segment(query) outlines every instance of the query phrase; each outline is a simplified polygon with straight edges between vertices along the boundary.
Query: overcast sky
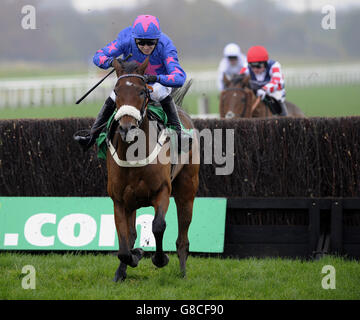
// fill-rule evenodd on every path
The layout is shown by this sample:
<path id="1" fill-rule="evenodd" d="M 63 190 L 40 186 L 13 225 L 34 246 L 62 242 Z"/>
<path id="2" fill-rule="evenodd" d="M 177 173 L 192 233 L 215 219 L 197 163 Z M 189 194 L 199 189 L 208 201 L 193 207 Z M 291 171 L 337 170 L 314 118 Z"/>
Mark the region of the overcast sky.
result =
<path id="1" fill-rule="evenodd" d="M 356 6 L 360 7 L 360 0 L 270 0 L 277 3 L 290 9 L 295 10 L 300 12 L 306 9 L 316 10 L 320 10 L 323 6 L 328 4 L 332 5 L 337 9 L 348 8 L 352 6 Z M 106 9 L 112 7 L 116 7 L 131 8 L 135 7 L 139 3 L 149 1 L 147 0 L 83 0 L 72 0 L 74 4 L 75 8 L 82 11 L 102 9 Z M 226 5 L 231 4 L 237 0 L 214 0 Z M 195 1 L 193 0 L 187 0 L 190 1 Z"/>

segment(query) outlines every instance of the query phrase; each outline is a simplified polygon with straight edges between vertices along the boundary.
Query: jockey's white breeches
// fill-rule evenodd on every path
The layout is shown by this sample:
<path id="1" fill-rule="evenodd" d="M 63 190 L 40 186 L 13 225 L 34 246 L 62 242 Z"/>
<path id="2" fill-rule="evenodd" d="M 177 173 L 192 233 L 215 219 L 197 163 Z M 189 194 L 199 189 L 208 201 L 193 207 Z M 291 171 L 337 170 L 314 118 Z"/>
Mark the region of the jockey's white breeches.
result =
<path id="1" fill-rule="evenodd" d="M 268 95 L 272 97 L 276 100 L 278 101 L 285 102 L 285 98 L 286 94 L 285 89 L 280 90 L 276 91 L 273 93 L 268 93 Z"/>
<path id="2" fill-rule="evenodd" d="M 152 89 L 150 93 L 150 99 L 156 102 L 159 102 L 166 98 L 171 93 L 172 89 L 171 87 L 167 87 L 162 85 L 159 83 L 155 83 L 151 85 Z M 110 95 L 110 97 L 114 102 L 116 98 L 115 92 L 113 90 Z"/>

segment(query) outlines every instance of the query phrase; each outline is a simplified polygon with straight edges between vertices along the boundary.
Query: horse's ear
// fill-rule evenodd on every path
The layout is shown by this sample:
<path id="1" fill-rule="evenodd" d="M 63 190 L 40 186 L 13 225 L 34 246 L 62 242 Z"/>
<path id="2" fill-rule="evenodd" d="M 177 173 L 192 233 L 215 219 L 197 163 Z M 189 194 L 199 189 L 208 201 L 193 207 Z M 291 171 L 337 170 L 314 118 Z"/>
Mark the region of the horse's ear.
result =
<path id="1" fill-rule="evenodd" d="M 122 74 L 123 70 L 122 66 L 117 59 L 114 59 L 112 63 L 112 65 L 116 71 L 117 77 L 118 77 Z"/>
<path id="2" fill-rule="evenodd" d="M 245 87 L 250 88 L 250 75 L 246 75 L 248 76 L 245 76 L 242 82 L 242 87 L 245 88 Z"/>
<path id="3" fill-rule="evenodd" d="M 142 74 L 144 74 L 149 62 L 149 57 L 147 57 L 144 61 L 138 68 L 139 75 L 140 74 L 144 75 Z"/>
<path id="4" fill-rule="evenodd" d="M 223 75 L 223 79 L 224 87 L 227 88 L 230 86 L 231 82 L 227 77 L 225 73 Z"/>

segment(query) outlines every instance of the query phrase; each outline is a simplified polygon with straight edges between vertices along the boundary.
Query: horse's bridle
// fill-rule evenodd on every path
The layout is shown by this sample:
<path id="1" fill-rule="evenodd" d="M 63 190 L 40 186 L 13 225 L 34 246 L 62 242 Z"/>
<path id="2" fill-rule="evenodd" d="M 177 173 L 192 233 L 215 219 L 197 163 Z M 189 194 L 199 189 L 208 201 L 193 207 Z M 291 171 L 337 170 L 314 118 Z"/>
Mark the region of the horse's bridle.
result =
<path id="1" fill-rule="evenodd" d="M 144 99 L 143 104 L 140 110 L 140 119 L 137 119 L 137 123 L 138 127 L 140 127 L 145 117 L 145 113 L 147 106 L 148 103 L 150 99 L 150 90 L 147 86 L 146 83 L 146 79 L 143 75 L 137 74 L 125 74 L 120 76 L 119 76 L 117 80 L 118 81 L 125 78 L 135 77 L 141 79 L 144 83 L 144 89 L 145 95 Z M 114 91 L 114 92 L 117 97 L 117 94 L 115 90 Z M 120 119 L 115 119 L 118 120 Z"/>
<path id="2" fill-rule="evenodd" d="M 246 92 L 244 88 L 237 87 L 233 87 L 231 88 L 226 88 L 222 91 L 240 91 L 244 93 L 245 95 L 245 108 L 244 108 L 242 113 L 241 113 L 240 117 L 244 117 L 245 114 L 248 106 L 247 100 L 247 96 Z M 222 99 L 224 99 L 223 97 Z"/>
<path id="3" fill-rule="evenodd" d="M 231 88 L 226 88 L 222 91 L 240 91 L 244 93 L 245 95 L 245 106 L 242 113 L 241 113 L 240 117 L 244 117 L 245 114 L 248 107 L 248 103 L 247 103 L 248 98 L 246 92 L 244 88 L 237 87 L 233 87 Z M 252 105 L 250 110 L 251 114 L 253 114 L 252 113 L 258 105 L 260 101 L 260 100 L 259 96 Z"/>
<path id="4" fill-rule="evenodd" d="M 139 160 L 129 161 L 120 159 L 117 153 L 117 141 L 115 148 L 113 145 L 111 139 L 111 128 L 114 122 L 118 122 L 119 119 L 116 119 L 116 113 L 113 120 L 110 126 L 109 132 L 106 138 L 106 142 L 108 146 L 111 155 L 116 164 L 121 167 L 142 167 L 147 165 L 153 162 L 158 155 L 164 144 L 168 135 L 164 129 L 161 134 L 154 149 L 145 159 Z M 150 95 L 151 89 L 146 84 L 146 79 L 144 76 L 137 74 L 125 74 L 118 77 L 118 80 L 125 78 L 135 77 L 140 79 L 144 81 L 144 86 L 145 96 L 143 104 L 140 111 L 134 107 L 131 107 L 137 110 L 141 115 L 141 119 L 136 121 L 139 128 L 145 118 L 147 105 L 150 99 Z M 122 109 L 121 106 L 117 112 Z M 114 89 L 115 95 L 117 95 L 115 91 Z M 137 119 L 137 117 L 134 118 Z"/>

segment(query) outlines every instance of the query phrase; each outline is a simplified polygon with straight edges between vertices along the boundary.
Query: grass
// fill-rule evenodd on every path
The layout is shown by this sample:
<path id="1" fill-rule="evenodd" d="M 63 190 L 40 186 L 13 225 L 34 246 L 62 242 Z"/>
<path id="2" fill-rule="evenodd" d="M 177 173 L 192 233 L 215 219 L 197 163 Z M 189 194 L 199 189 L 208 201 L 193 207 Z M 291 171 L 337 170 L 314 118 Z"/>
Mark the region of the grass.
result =
<path id="1" fill-rule="evenodd" d="M 118 300 L 123 299 L 137 300 L 144 299 L 168 300 L 197 299 L 212 299 L 216 300 L 239 299 L 360 299 L 360 266 L 358 262 L 330 256 L 317 261 L 309 261 L 278 259 L 244 259 L 240 260 L 230 259 L 194 257 L 190 256 L 187 263 L 188 273 L 186 279 L 182 279 L 180 275 L 177 255 L 170 255 L 170 264 L 161 270 L 152 265 L 150 258 L 144 258 L 136 269 L 128 268 L 128 277 L 124 283 L 113 283 L 112 278 L 118 265 L 118 260 L 115 255 L 107 254 L 96 255 L 92 254 L 56 254 L 40 255 L 13 253 L 0 253 L 0 299 L 114 299 Z M 36 270 L 36 290 L 26 290 L 22 288 L 21 283 L 24 276 L 21 272 L 24 265 L 33 265 Z M 326 275 L 320 272 L 324 265 L 333 265 L 336 270 L 336 289 L 324 290 L 321 285 L 322 278 Z"/>
<path id="2" fill-rule="evenodd" d="M 86 75 L 88 72 L 88 66 L 83 64 L 75 63 L 66 63 L 62 64 L 60 63 L 52 64 L 37 62 L 32 62 L 30 63 L 25 61 L 21 62 L 13 62 L 0 61 L 0 78 L 7 79 L 33 79 L 37 77 L 65 77 L 77 75 L 81 74 Z"/>
<path id="3" fill-rule="evenodd" d="M 302 109 L 306 116 L 311 117 L 331 117 L 354 116 L 360 116 L 360 87 L 353 85 L 351 86 L 325 87 L 303 88 L 287 88 L 287 100 L 293 102 Z M 218 113 L 219 103 L 218 93 L 212 93 L 208 95 L 209 99 L 210 113 Z M 190 95 L 184 99 L 184 103 L 185 107 L 197 105 L 197 97 L 191 96 Z"/>
<path id="4" fill-rule="evenodd" d="M 289 88 L 287 91 L 287 99 L 296 104 L 302 109 L 307 116 L 329 117 L 352 116 L 360 116 L 360 90 L 359 86 L 352 85 L 352 86 L 327 87 L 309 88 Z M 10 108 L 0 109 L 0 119 L 33 118 L 58 118 L 81 117 L 95 117 L 100 109 L 103 102 L 94 103 L 66 106 L 62 105 L 47 107 L 37 107 L 12 109 Z M 190 93 L 185 98 L 183 104 L 185 110 L 191 114 L 197 114 L 197 109 L 198 101 L 200 94 Z M 218 113 L 219 103 L 219 92 L 212 92 L 207 94 L 209 102 L 210 113 Z"/>
<path id="5" fill-rule="evenodd" d="M 0 119 L 14 119 L 27 118 L 31 119 L 48 118 L 59 118 L 82 117 L 95 117 L 99 111 L 103 103 L 102 101 L 98 103 L 94 103 L 75 105 L 60 105 L 37 107 L 23 108 L 9 109 L 11 108 L 0 109 Z"/>
<path id="6" fill-rule="evenodd" d="M 340 117 L 341 116 L 360 116 L 360 86 L 351 85 L 353 86 L 326 87 L 312 88 L 292 88 L 287 90 L 287 99 L 292 102 L 298 105 L 304 112 L 308 116 Z"/>

